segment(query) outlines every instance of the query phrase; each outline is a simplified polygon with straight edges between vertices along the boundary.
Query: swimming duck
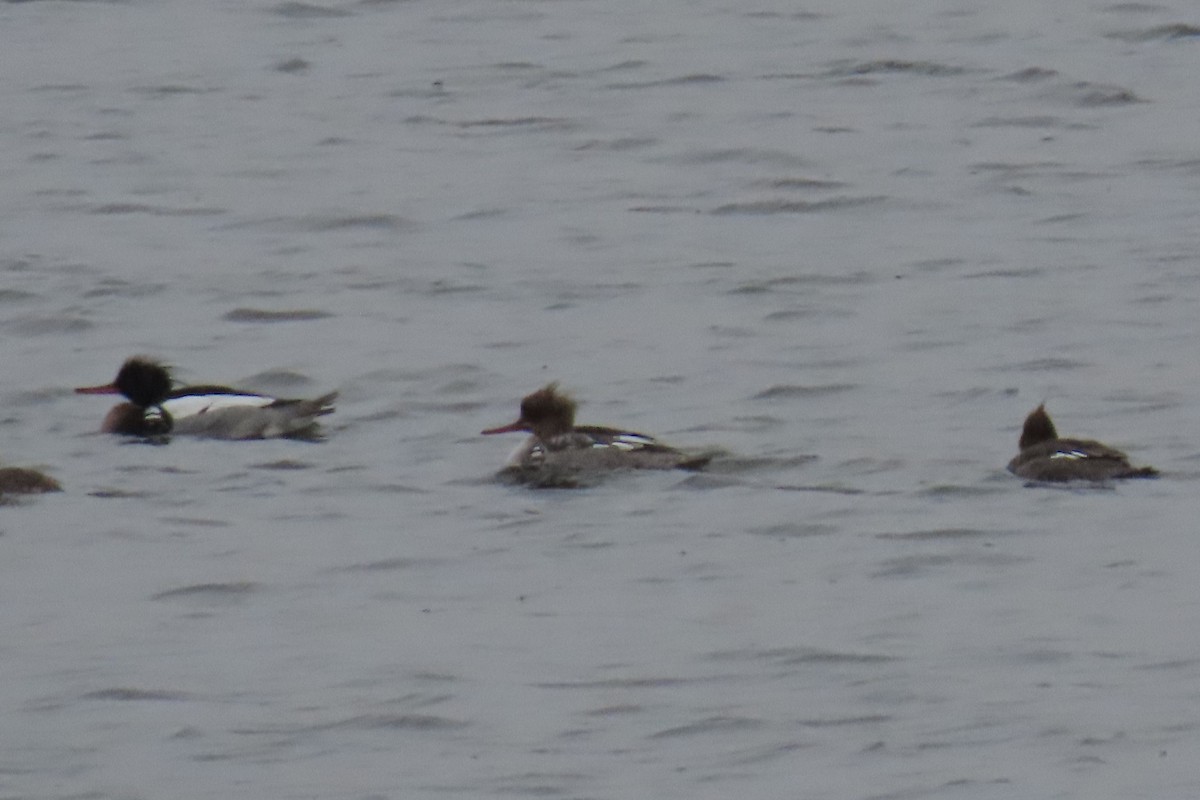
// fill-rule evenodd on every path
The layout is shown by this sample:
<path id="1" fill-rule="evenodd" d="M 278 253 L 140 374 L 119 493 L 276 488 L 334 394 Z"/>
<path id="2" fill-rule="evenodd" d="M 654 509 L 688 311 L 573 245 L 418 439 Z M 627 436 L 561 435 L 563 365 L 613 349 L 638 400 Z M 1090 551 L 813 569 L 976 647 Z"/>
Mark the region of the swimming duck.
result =
<path id="1" fill-rule="evenodd" d="M 551 383 L 521 399 L 519 416 L 513 423 L 481 431 L 486 435 L 514 432 L 526 432 L 530 434 L 525 441 L 510 457 L 505 467 L 527 469 L 545 467 L 575 470 L 653 469 L 699 469 L 709 462 L 713 456 L 689 454 L 664 444 L 647 435 L 622 429 L 598 426 L 579 426 L 574 423 L 577 405 L 573 398 L 561 391 L 556 383 Z"/>
<path id="2" fill-rule="evenodd" d="M 1151 467 L 1132 467 L 1125 453 L 1096 441 L 1066 438 L 1060 438 L 1053 423 L 1042 403 L 1026 417 L 1019 443 L 1019 454 L 1008 463 L 1008 470 L 1020 477 L 1035 481 L 1060 482 L 1076 480 L 1099 481 L 1130 478 L 1149 478 L 1158 476 L 1158 471 Z"/>
<path id="3" fill-rule="evenodd" d="M 160 362 L 143 356 L 135 356 L 125 361 L 112 383 L 75 389 L 80 394 L 122 394 L 128 401 L 115 406 L 108 412 L 101 426 L 103 432 L 146 437 L 164 435 L 169 433 L 222 439 L 313 438 L 318 432 L 317 417 L 331 413 L 338 393 L 332 392 L 313 399 L 282 399 L 216 385 L 199 385 L 175 387 L 169 368 Z"/>

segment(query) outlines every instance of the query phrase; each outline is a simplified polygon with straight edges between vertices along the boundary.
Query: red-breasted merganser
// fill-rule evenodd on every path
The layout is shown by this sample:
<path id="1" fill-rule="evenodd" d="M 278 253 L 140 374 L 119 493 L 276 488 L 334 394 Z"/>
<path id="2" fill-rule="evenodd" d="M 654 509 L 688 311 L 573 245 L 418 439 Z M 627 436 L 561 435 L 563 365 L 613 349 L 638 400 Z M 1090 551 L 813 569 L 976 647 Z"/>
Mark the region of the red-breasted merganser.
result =
<path id="1" fill-rule="evenodd" d="M 140 436 L 158 436 L 170 433 L 223 439 L 314 438 L 318 435 L 317 416 L 332 413 L 337 393 L 333 392 L 314 399 L 281 399 L 214 385 L 174 387 L 169 368 L 157 361 L 141 356 L 128 359 L 121 367 L 113 383 L 100 386 L 76 388 L 75 392 L 85 394 L 121 394 L 129 401 L 112 407 L 100 427 L 103 432 Z"/>
<path id="2" fill-rule="evenodd" d="M 1151 467 L 1132 467 L 1125 453 L 1095 441 L 1065 438 L 1060 438 L 1042 403 L 1027 416 L 1019 442 L 1019 453 L 1008 465 L 1008 470 L 1020 477 L 1035 481 L 1058 482 L 1077 480 L 1100 481 L 1113 479 L 1158 477 L 1158 471 Z"/>
<path id="3" fill-rule="evenodd" d="M 688 454 L 659 442 L 653 438 L 639 433 L 599 426 L 575 426 L 574 421 L 577 404 L 570 396 L 560 391 L 556 383 L 552 383 L 522 398 L 519 419 L 510 424 L 481 431 L 487 435 L 511 432 L 527 432 L 531 434 L 510 457 L 505 467 L 526 470 L 547 467 L 573 471 L 627 469 L 699 469 L 711 460 L 712 454 Z"/>

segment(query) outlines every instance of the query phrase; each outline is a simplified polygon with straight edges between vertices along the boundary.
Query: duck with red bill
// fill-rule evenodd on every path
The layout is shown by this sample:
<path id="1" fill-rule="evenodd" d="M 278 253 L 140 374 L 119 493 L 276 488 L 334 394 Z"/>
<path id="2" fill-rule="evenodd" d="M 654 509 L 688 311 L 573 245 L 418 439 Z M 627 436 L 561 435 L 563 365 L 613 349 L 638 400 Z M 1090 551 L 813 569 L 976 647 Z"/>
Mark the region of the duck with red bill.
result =
<path id="1" fill-rule="evenodd" d="M 577 470 L 644 469 L 699 469 L 711 461 L 711 454 L 693 455 L 668 446 L 647 435 L 621 429 L 599 426 L 577 426 L 574 422 L 577 404 L 570 396 L 559 390 L 557 383 L 552 383 L 526 396 L 521 402 L 519 416 L 513 423 L 481 431 L 486 435 L 514 432 L 526 432 L 531 435 L 509 458 L 505 466 L 526 469 L 548 466 Z"/>
<path id="2" fill-rule="evenodd" d="M 138 355 L 125 361 L 112 384 L 76 388 L 79 394 L 120 394 L 128 400 L 109 410 L 100 428 L 104 432 L 145 437 L 171 433 L 221 439 L 258 439 L 279 437 L 309 439 L 320 438 L 317 417 L 332 413 L 337 393 L 332 392 L 314 399 L 283 399 L 217 385 L 176 386 L 169 368 L 161 362 Z"/>

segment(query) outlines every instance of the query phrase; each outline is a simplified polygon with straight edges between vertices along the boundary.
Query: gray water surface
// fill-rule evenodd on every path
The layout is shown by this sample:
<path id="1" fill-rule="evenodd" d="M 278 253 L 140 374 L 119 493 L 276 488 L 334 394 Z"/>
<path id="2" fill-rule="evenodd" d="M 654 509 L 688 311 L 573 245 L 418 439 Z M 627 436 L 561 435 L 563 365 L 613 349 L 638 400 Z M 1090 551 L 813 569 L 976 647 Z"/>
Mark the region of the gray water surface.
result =
<path id="1" fill-rule="evenodd" d="M 47 469 L 67 491 L 0 508 L 0 795 L 6 798 L 1011 798 L 1186 798 L 1200 793 L 1200 662 L 1196 519 L 1200 517 L 1200 372 L 1197 368 L 1200 19 L 1188 4 L 887 2 L 781 4 L 490 0 L 301 3 L 43 2 L 0 3 L 0 331 L 5 343 L 0 445 L 5 462 Z M 297 396 L 342 392 L 324 443 L 175 441 L 156 447 L 95 434 L 107 405 L 70 388 L 104 382 L 134 352 L 167 358 L 184 378 Z M 554 379 L 579 395 L 582 422 L 629 426 L 680 445 L 726 451 L 707 473 L 622 474 L 582 491 L 530 491 L 491 479 L 515 442 L 477 434 L 514 418 L 520 396 Z M 1161 480 L 1090 489 L 1027 488 L 1006 472 L 1025 413 L 1044 400 L 1064 434 L 1099 438 L 1164 471 Z"/>

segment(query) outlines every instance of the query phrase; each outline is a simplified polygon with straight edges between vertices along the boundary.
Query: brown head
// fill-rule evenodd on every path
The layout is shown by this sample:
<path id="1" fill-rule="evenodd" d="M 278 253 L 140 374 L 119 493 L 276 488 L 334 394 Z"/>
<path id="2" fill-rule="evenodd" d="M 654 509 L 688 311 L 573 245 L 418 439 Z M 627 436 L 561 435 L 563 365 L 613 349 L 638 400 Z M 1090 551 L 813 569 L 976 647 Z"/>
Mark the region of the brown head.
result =
<path id="1" fill-rule="evenodd" d="M 98 386 L 77 388 L 75 392 L 85 394 L 122 394 L 134 405 L 143 409 L 160 404 L 168 398 L 172 388 L 172 380 L 168 366 L 147 357 L 135 356 L 125 361 L 112 384 Z"/>
<path id="2" fill-rule="evenodd" d="M 1044 402 L 1031 412 L 1025 420 L 1019 443 L 1019 449 L 1023 451 L 1027 448 L 1045 441 L 1049 441 L 1059 438 L 1053 423 L 1044 408 Z"/>
<path id="3" fill-rule="evenodd" d="M 482 431 L 483 435 L 517 431 L 530 432 L 539 438 L 544 440 L 572 431 L 574 427 L 574 418 L 577 406 L 574 400 L 568 395 L 559 391 L 557 383 L 551 383 L 537 391 L 526 396 L 521 402 L 519 419 L 507 425 Z"/>

